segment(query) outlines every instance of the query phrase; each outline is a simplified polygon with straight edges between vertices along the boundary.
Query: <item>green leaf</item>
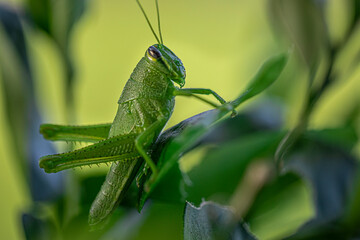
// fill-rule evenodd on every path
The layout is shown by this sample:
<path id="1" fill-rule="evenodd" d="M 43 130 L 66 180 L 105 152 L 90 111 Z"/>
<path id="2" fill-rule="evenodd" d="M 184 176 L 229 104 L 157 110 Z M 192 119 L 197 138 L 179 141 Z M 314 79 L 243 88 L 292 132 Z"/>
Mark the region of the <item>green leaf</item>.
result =
<path id="1" fill-rule="evenodd" d="M 265 132 L 261 133 L 250 134 L 245 137 L 241 137 L 233 141 L 223 144 L 216 148 L 207 152 L 199 164 L 194 167 L 188 172 L 188 176 L 191 183 L 186 189 L 188 196 L 187 200 L 192 202 L 198 204 L 204 199 L 208 199 L 215 195 L 221 199 L 226 200 L 232 195 L 236 187 L 240 181 L 249 163 L 254 160 L 261 158 L 271 158 L 274 151 L 283 134 L 282 132 Z"/>
<path id="2" fill-rule="evenodd" d="M 187 240 L 198 239 L 219 240 L 223 239 L 242 240 L 257 240 L 249 231 L 247 227 L 244 223 L 238 223 L 234 221 L 235 217 L 231 209 L 212 202 L 203 202 L 198 209 L 192 205 L 187 202 L 184 217 L 184 239 Z"/>
<path id="3" fill-rule="evenodd" d="M 257 95 L 268 88 L 270 86 L 277 80 L 285 66 L 287 62 L 288 58 L 288 54 L 280 54 L 269 59 L 263 64 L 257 73 L 245 89 L 247 90 L 231 103 L 234 107 L 238 107 L 242 103 L 247 100 Z"/>
<path id="4" fill-rule="evenodd" d="M 306 221 L 313 216 L 311 201 L 309 201 L 309 197 L 310 193 L 304 180 L 294 173 L 285 173 L 287 174 L 277 176 L 271 181 L 264 185 L 262 189 L 259 192 L 246 215 L 244 216 L 244 220 L 251 226 L 251 230 L 261 239 L 263 238 L 274 239 L 281 239 L 281 237 L 286 236 L 294 232 Z"/>
<path id="5" fill-rule="evenodd" d="M 260 191 L 256 199 L 246 215 L 245 219 L 250 222 L 257 217 L 271 212 L 278 202 L 284 202 L 284 197 L 291 187 L 303 181 L 298 175 L 291 173 L 287 173 L 287 174 L 279 176 L 271 182 L 263 187 Z"/>

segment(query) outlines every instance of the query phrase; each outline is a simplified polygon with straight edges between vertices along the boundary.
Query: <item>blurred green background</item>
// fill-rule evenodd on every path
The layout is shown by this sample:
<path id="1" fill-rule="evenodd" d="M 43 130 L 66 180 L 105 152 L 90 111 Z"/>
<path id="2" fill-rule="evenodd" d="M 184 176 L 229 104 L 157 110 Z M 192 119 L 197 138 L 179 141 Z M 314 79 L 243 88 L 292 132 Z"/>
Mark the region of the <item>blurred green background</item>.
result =
<path id="1" fill-rule="evenodd" d="M 186 87 L 205 87 L 215 90 L 228 101 L 234 99 L 253 75 L 264 60 L 270 56 L 283 51 L 293 51 L 294 47 L 284 44 L 277 38 L 269 19 L 268 8 L 269 1 L 264 0 L 252 1 L 218 0 L 178 1 L 172 0 L 160 1 L 160 11 L 164 44 L 174 51 L 182 60 L 187 72 Z M 86 11 L 74 29 L 70 47 L 76 70 L 75 81 L 75 121 L 70 124 L 89 124 L 111 122 L 115 115 L 119 96 L 132 71 L 149 46 L 156 43 L 135 1 L 115 0 L 93 1 L 89 2 Z M 67 106 L 64 100 L 63 67 L 59 59 L 59 51 L 45 34 L 35 31 L 29 27 L 25 27 L 29 46 L 30 64 L 33 69 L 37 102 L 44 114 L 44 122 L 63 124 L 67 123 L 66 110 Z M 3 97 L 4 89 L 0 89 L 0 183 L 2 194 L 0 201 L 0 239 L 24 239 L 21 225 L 21 213 L 27 210 L 31 202 L 27 186 L 14 160 L 14 154 L 17 150 L 11 145 L 12 134 L 9 130 L 4 110 Z M 310 128 L 336 127 L 344 123 L 346 114 L 359 102 L 360 79 L 360 67 L 355 70 L 342 75 L 340 81 L 328 91 L 317 107 L 310 122 Z M 268 92 L 284 104 L 286 127 L 294 126 L 303 102 L 306 85 L 306 74 L 293 53 L 287 68 L 280 79 Z M 261 236 L 273 236 L 280 232 L 295 228 L 312 215 L 308 189 L 301 186 L 281 212 L 292 218 L 287 218 L 278 213 L 270 217 L 265 216 L 259 225 L 255 225 L 253 230 Z M 341 1 L 331 0 L 326 10 L 331 35 L 334 41 L 341 38 L 347 25 L 348 6 Z M 171 126 L 186 118 L 210 108 L 199 101 L 179 97 L 172 117 L 167 126 Z M 351 41 L 341 56 L 344 61 L 340 61 L 336 67 L 345 70 L 350 63 L 346 60 L 348 55 L 354 54 L 354 49 L 359 50 L 360 35 L 358 30 L 356 35 Z M 156 23 L 154 1 L 142 0 L 144 7 L 154 26 Z M 99 171 L 106 171 L 106 168 L 76 171 L 77 174 L 95 174 Z M 23 1 L 2 1 L 10 5 L 21 6 Z M 258 98 L 248 104 L 255 104 L 262 101 Z M 64 145 L 57 145 L 59 150 L 64 149 Z M 149 224 L 147 232 L 153 230 Z M 359 145 L 357 155 L 360 151 Z"/>

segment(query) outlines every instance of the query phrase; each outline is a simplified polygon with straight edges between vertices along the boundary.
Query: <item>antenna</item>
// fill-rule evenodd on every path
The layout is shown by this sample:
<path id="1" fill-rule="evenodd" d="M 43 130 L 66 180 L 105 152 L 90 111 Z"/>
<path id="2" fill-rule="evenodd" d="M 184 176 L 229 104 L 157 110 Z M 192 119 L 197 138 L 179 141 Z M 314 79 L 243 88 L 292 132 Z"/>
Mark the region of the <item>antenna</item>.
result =
<path id="1" fill-rule="evenodd" d="M 161 31 L 160 22 L 160 16 L 159 11 L 158 0 L 155 1 L 156 3 L 157 16 L 158 22 L 158 27 L 160 38 L 161 44 L 163 44 L 163 40 Z"/>
<path id="2" fill-rule="evenodd" d="M 159 39 L 154 30 L 145 12 L 142 6 L 139 1 L 140 0 L 136 0 L 136 1 L 138 4 L 148 24 L 150 28 L 158 43 L 161 44 Z M 157 0 L 156 0 L 156 2 L 157 4 Z M 159 25 L 160 27 L 160 22 Z M 159 15 L 158 16 L 159 18 Z"/>

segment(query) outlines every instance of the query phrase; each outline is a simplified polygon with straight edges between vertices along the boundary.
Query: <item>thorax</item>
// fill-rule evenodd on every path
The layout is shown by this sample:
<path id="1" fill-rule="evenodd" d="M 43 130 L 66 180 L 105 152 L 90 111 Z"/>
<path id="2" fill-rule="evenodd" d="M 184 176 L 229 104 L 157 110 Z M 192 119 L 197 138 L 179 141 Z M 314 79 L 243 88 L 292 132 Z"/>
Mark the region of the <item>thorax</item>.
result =
<path id="1" fill-rule="evenodd" d="M 135 68 L 125 86 L 118 102 L 119 104 L 124 103 L 128 101 L 139 99 L 155 99 L 159 101 L 168 101 L 173 98 L 172 94 L 172 90 L 174 86 L 172 82 L 167 75 L 159 71 L 153 67 L 143 58 L 142 58 Z"/>
<path id="2" fill-rule="evenodd" d="M 147 61 L 143 58 L 138 64 L 131 75 L 125 86 L 118 102 L 118 110 L 110 132 L 110 136 L 121 134 L 125 134 L 133 132 L 141 132 L 161 117 L 170 118 L 174 107 L 175 101 L 172 93 L 174 85 L 170 79 L 164 74 L 148 66 Z"/>

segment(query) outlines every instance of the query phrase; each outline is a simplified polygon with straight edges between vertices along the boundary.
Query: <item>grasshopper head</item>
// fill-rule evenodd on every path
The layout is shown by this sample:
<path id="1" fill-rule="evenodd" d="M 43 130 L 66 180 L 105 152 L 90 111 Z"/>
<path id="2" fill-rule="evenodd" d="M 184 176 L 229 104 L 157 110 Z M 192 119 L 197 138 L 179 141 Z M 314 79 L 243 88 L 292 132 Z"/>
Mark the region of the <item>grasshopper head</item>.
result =
<path id="1" fill-rule="evenodd" d="M 145 58 L 151 63 L 159 70 L 163 72 L 169 76 L 171 80 L 183 87 L 185 83 L 186 72 L 182 62 L 169 48 L 162 44 L 157 44 L 150 46 L 147 50 L 145 54 Z"/>

